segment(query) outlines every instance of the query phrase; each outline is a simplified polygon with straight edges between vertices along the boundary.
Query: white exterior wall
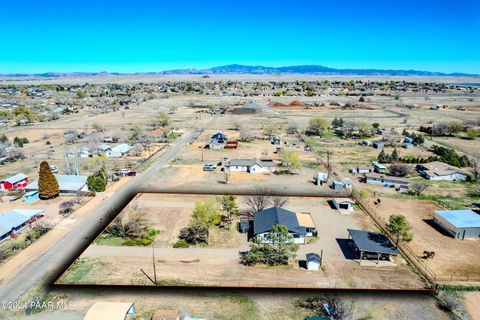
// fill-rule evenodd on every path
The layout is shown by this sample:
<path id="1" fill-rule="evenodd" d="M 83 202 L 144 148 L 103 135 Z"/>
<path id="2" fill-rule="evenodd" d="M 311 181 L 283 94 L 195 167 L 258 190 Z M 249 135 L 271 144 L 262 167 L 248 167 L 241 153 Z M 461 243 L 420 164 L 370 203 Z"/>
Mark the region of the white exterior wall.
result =
<path id="1" fill-rule="evenodd" d="M 305 237 L 302 235 L 297 234 L 298 236 L 298 238 L 293 237 L 293 242 L 296 244 L 305 244 Z M 269 242 L 265 240 L 265 238 L 267 234 L 267 232 L 263 233 L 256 235 L 263 243 L 267 243 Z M 292 233 L 291 233 L 289 234 L 296 235 Z"/>
<path id="2" fill-rule="evenodd" d="M 231 172 L 248 172 L 248 166 L 229 166 L 230 173 Z"/>
<path id="3" fill-rule="evenodd" d="M 307 261 L 307 270 L 319 270 L 320 268 L 320 264 L 316 261 Z"/>
<path id="4" fill-rule="evenodd" d="M 261 167 L 257 165 L 251 166 L 249 172 L 252 173 L 270 173 L 274 171 L 274 167 Z"/>
<path id="5" fill-rule="evenodd" d="M 434 175 L 434 176 L 427 175 L 428 179 L 434 181 L 466 181 L 467 179 L 467 175 L 459 173 L 453 173 L 455 174 L 439 176 Z"/>

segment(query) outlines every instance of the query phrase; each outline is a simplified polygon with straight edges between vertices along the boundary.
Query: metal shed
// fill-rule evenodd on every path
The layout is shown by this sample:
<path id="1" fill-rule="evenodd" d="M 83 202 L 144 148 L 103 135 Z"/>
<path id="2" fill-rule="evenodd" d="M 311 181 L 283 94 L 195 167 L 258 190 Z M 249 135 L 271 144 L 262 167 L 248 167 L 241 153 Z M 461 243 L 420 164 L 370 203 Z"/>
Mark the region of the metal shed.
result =
<path id="1" fill-rule="evenodd" d="M 480 215 L 471 210 L 447 210 L 443 211 L 435 211 L 434 221 L 455 238 L 460 240 L 469 239 L 479 239 L 480 235 Z"/>
<path id="2" fill-rule="evenodd" d="M 383 233 L 374 232 L 361 230 L 347 229 L 349 234 L 349 238 L 353 239 L 354 250 L 357 255 L 359 259 L 389 260 L 391 255 L 397 255 L 401 253 L 398 250 L 391 242 Z"/>

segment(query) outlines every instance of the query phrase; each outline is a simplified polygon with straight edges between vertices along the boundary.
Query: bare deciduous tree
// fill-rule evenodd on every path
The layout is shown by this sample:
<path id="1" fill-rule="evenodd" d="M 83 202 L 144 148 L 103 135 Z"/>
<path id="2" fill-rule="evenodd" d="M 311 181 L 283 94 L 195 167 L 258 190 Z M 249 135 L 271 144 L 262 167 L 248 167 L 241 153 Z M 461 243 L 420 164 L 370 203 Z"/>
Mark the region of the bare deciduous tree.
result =
<path id="1" fill-rule="evenodd" d="M 421 182 L 415 182 L 410 185 L 410 189 L 418 196 L 425 190 L 429 187 L 429 185 L 425 183 Z"/>

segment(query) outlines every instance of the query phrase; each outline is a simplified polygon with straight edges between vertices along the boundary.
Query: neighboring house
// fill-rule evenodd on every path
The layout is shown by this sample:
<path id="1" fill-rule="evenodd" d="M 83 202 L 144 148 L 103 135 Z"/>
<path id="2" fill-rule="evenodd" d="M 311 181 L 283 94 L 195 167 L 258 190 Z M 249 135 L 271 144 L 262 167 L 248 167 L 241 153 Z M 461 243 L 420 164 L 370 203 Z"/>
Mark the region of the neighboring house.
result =
<path id="1" fill-rule="evenodd" d="M 471 210 L 447 210 L 445 211 L 435 211 L 434 217 L 434 221 L 455 238 L 460 240 L 469 239 L 479 239 L 480 235 L 480 215 Z"/>
<path id="2" fill-rule="evenodd" d="M 375 172 L 380 173 L 386 173 L 387 171 L 387 170 L 386 166 L 383 165 L 376 161 L 373 161 L 372 163 L 373 169 Z"/>
<path id="3" fill-rule="evenodd" d="M 349 211 L 353 211 L 354 209 L 355 203 L 352 199 L 346 198 L 334 198 L 332 201 L 333 206 L 337 209 L 337 210 L 342 209 Z"/>
<path id="4" fill-rule="evenodd" d="M 211 136 L 211 139 L 217 140 L 221 142 L 225 141 L 225 143 L 228 139 L 227 135 L 224 133 L 220 131 L 215 133 Z"/>
<path id="5" fill-rule="evenodd" d="M 103 154 L 111 151 L 111 147 L 109 145 L 103 144 L 101 145 L 95 150 L 97 154 Z"/>
<path id="6" fill-rule="evenodd" d="M 87 183 L 87 176 L 77 175 L 66 175 L 54 174 L 57 180 L 59 185 L 60 193 L 66 194 L 70 194 L 75 193 L 81 191 L 88 191 Z M 38 191 L 38 179 L 33 182 L 24 188 L 27 191 Z"/>
<path id="7" fill-rule="evenodd" d="M 347 229 L 349 236 L 353 243 L 353 250 L 356 255 L 358 259 L 369 260 L 390 260 L 390 256 L 394 255 L 398 255 L 401 253 L 398 250 L 384 234 L 376 232 L 365 231 L 361 230 Z"/>
<path id="8" fill-rule="evenodd" d="M 283 225 L 287 227 L 288 231 L 293 237 L 293 242 L 297 244 L 305 244 L 305 238 L 307 234 L 306 227 L 300 225 L 296 213 L 282 208 L 272 207 L 267 209 L 260 211 L 254 213 L 254 226 L 253 235 L 265 243 L 269 242 L 265 238 L 267 234 L 271 231 L 274 225 Z"/>
<path id="9" fill-rule="evenodd" d="M 26 187 L 28 184 L 28 176 L 22 173 L 19 173 L 15 175 L 0 181 L 0 190 L 7 190 Z"/>
<path id="10" fill-rule="evenodd" d="M 417 169 L 420 175 L 425 178 L 429 180 L 437 180 L 460 181 L 466 181 L 469 177 L 468 173 L 461 169 L 439 161 L 429 163 L 417 165 Z"/>
<path id="11" fill-rule="evenodd" d="M 205 147 L 209 149 L 214 149 L 214 150 L 218 149 L 222 149 L 226 147 L 228 140 L 228 138 L 226 134 L 220 131 L 215 133 L 211 136 L 211 140 L 207 143 Z"/>
<path id="12" fill-rule="evenodd" d="M 307 253 L 306 256 L 306 266 L 307 270 L 319 270 L 321 266 L 321 258 L 318 254 L 314 253 Z"/>
<path id="13" fill-rule="evenodd" d="M 268 160 L 246 159 L 233 159 L 228 161 L 225 165 L 226 170 L 227 168 L 231 172 L 238 172 L 259 173 L 272 173 L 275 168 L 275 164 L 273 160 Z"/>
<path id="14" fill-rule="evenodd" d="M 410 182 L 407 180 L 400 179 L 395 177 L 386 176 L 382 174 L 372 173 L 366 175 L 366 178 L 365 183 L 370 184 L 374 184 L 381 185 L 385 187 L 392 187 L 396 189 L 397 191 L 401 191 L 404 192 L 408 190 L 408 187 Z"/>
<path id="15" fill-rule="evenodd" d="M 371 172 L 371 168 L 369 167 L 354 167 L 356 168 L 352 168 L 348 171 L 353 174 L 366 174 Z"/>
<path id="16" fill-rule="evenodd" d="M 372 142 L 368 140 L 363 140 L 360 144 L 364 146 L 372 146 Z"/>
<path id="17" fill-rule="evenodd" d="M 343 181 L 343 187 L 347 189 L 351 189 L 353 186 L 352 180 L 349 178 L 345 178 Z"/>
<path id="18" fill-rule="evenodd" d="M 36 209 L 14 209 L 0 214 L 0 243 L 14 236 L 30 224 L 44 216 L 44 211 Z"/>
<path id="19" fill-rule="evenodd" d="M 121 144 L 119 145 L 118 145 L 105 152 L 106 156 L 109 157 L 117 157 L 115 158 L 123 157 L 127 156 L 133 148 L 134 147 L 127 144 Z"/>
<path id="20" fill-rule="evenodd" d="M 97 320 L 101 319 L 110 320 L 124 320 L 131 319 L 136 312 L 136 307 L 134 303 L 110 302 L 96 302 L 87 312 L 83 320 Z"/>

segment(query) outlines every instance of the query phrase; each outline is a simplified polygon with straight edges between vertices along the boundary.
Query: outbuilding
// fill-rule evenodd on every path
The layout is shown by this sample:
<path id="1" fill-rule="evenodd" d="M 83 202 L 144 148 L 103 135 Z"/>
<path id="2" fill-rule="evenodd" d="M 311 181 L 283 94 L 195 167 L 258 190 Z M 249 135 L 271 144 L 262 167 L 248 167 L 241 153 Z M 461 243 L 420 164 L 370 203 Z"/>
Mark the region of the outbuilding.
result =
<path id="1" fill-rule="evenodd" d="M 307 270 L 319 270 L 321 266 L 321 258 L 318 254 L 314 253 L 307 253 L 306 256 L 306 266 Z"/>
<path id="2" fill-rule="evenodd" d="M 446 210 L 444 211 L 435 211 L 434 220 L 441 227 L 455 238 L 460 240 L 469 239 L 479 239 L 480 235 L 480 215 L 471 210 Z"/>
<path id="3" fill-rule="evenodd" d="M 65 175 L 55 174 L 59 187 L 60 193 L 65 194 L 75 194 L 80 191 L 88 191 L 87 182 L 87 176 L 79 175 Z M 33 182 L 24 188 L 27 191 L 38 191 L 38 179 Z"/>
<path id="4" fill-rule="evenodd" d="M 28 183 L 28 176 L 22 173 L 18 173 L 13 176 L 10 177 L 0 181 L 0 190 L 7 190 L 19 188 L 24 188 Z"/>
<path id="5" fill-rule="evenodd" d="M 353 211 L 354 209 L 355 203 L 352 199 L 346 198 L 334 198 L 332 201 L 333 206 L 338 210 L 343 209 L 349 211 Z"/>
<path id="6" fill-rule="evenodd" d="M 353 246 L 353 250 L 357 256 L 361 260 L 390 260 L 390 256 L 400 255 L 400 253 L 398 250 L 391 242 L 383 233 L 360 230 L 348 229 L 349 237 L 352 241 Z"/>

